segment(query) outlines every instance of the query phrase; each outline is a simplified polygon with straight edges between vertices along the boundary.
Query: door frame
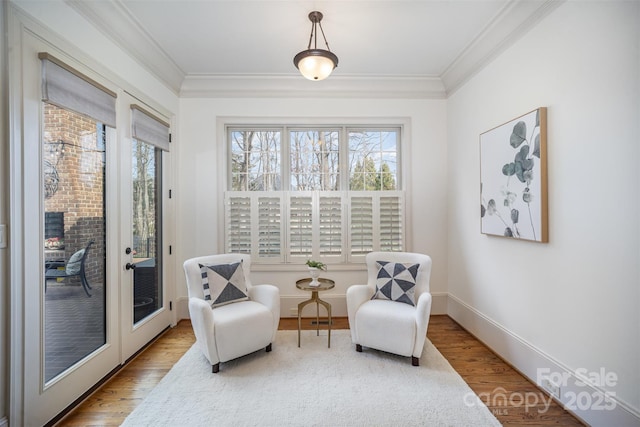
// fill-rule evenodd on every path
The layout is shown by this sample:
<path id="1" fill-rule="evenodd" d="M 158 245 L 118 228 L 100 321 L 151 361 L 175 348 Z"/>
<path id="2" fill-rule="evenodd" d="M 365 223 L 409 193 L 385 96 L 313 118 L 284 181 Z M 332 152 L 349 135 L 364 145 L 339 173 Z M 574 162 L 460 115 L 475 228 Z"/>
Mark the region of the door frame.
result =
<path id="1" fill-rule="evenodd" d="M 160 274 L 163 278 L 162 306 L 146 318 L 134 325 L 133 320 L 133 298 L 134 270 L 126 270 L 125 265 L 133 261 L 133 254 L 125 254 L 125 249 L 133 247 L 132 212 L 132 175 L 130 171 L 132 162 L 131 111 L 130 105 L 141 103 L 138 99 L 124 91 L 118 95 L 118 106 L 117 111 L 120 154 L 119 158 L 120 176 L 119 189 L 121 206 L 120 227 L 119 270 L 121 274 L 120 315 L 121 323 L 120 328 L 121 358 L 123 363 L 133 356 L 142 347 L 148 343 L 169 326 L 175 324 L 174 316 L 170 308 L 170 295 L 168 283 L 169 273 L 167 262 L 170 258 L 167 241 L 169 230 L 166 219 L 166 211 L 169 205 L 168 200 L 168 190 L 170 181 L 165 163 L 170 161 L 170 153 L 162 151 L 162 174 L 161 178 L 162 194 L 162 211 L 160 215 L 162 219 L 162 249 L 162 261 Z"/>
<path id="2" fill-rule="evenodd" d="M 120 344 L 116 334 L 118 323 L 117 298 L 119 290 L 118 278 L 113 275 L 116 257 L 114 241 L 117 237 L 118 219 L 113 217 L 118 211 L 118 201 L 109 181 L 117 179 L 117 138 L 115 129 L 107 132 L 108 144 L 116 150 L 107 150 L 105 195 L 106 227 L 106 275 L 105 280 L 106 342 L 79 363 L 46 385 L 44 378 L 44 293 L 42 289 L 44 277 L 44 262 L 42 241 L 44 234 L 43 226 L 44 198 L 42 184 L 42 162 L 33 159 L 42 159 L 42 136 L 41 65 L 37 55 L 39 51 L 47 51 L 58 55 L 75 68 L 109 87 L 110 83 L 87 68 L 43 41 L 34 33 L 19 28 L 20 52 L 12 63 L 13 82 L 18 71 L 21 84 L 10 94 L 13 102 L 22 104 L 22 114 L 20 123 L 12 123 L 12 131 L 21 130 L 11 140 L 12 166 L 21 171 L 18 179 L 18 170 L 11 170 L 12 218 L 21 221 L 20 225 L 13 224 L 14 234 L 22 237 L 12 239 L 12 254 L 21 254 L 12 261 L 12 284 L 23 283 L 22 290 L 12 289 L 12 309 L 19 310 L 18 317 L 12 316 L 22 327 L 19 333 L 22 347 L 14 348 L 17 329 L 12 329 L 12 374 L 21 373 L 21 377 L 11 379 L 22 385 L 21 394 L 16 396 L 14 389 L 11 394 L 12 408 L 21 407 L 19 412 L 12 411 L 12 424 L 39 425 L 46 423 L 62 411 L 120 364 Z M 15 369 L 15 362 L 21 363 L 21 369 Z"/>
<path id="3" fill-rule="evenodd" d="M 54 393 L 55 402 L 46 404 L 48 412 L 32 415 L 33 407 L 42 403 L 29 397 L 29 393 L 39 396 L 44 388 L 44 380 L 41 369 L 43 303 L 29 296 L 33 294 L 40 295 L 37 289 L 44 277 L 42 248 L 43 224 L 33 227 L 33 223 L 39 223 L 43 205 L 40 162 L 32 160 L 41 158 L 41 130 L 40 61 L 37 57 L 37 51 L 48 51 L 91 78 L 101 82 L 120 95 L 128 87 L 127 83 L 78 49 L 35 21 L 9 3 L 6 7 L 7 45 L 13 47 L 7 51 L 8 99 L 8 194 L 10 223 L 9 258 L 8 319 L 9 323 L 8 386 L 8 411 L 11 425 L 44 424 L 66 409 L 76 399 Z M 73 381 L 56 380 L 46 390 L 56 390 L 57 386 L 70 382 L 75 396 L 80 397 L 104 377 L 126 361 L 122 354 L 120 310 L 120 281 L 121 271 L 119 219 L 113 217 L 120 209 L 118 180 L 107 188 L 106 200 L 108 212 L 106 238 L 106 280 L 110 283 L 106 296 L 107 311 L 114 311 L 106 326 L 106 344 L 97 351 L 106 361 L 92 360 L 80 368 L 87 367 L 86 374 Z M 165 301 L 170 301 L 175 294 L 173 258 L 165 256 Z M 167 226 L 167 220 L 173 217 L 171 203 L 165 203 L 165 243 L 171 240 L 175 226 Z M 107 175 L 119 177 L 118 150 L 111 150 L 115 157 L 107 162 Z M 165 180 L 173 174 L 167 161 L 165 165 Z M 176 322 L 176 309 L 169 316 L 172 327 Z M 33 304 L 40 304 L 35 316 L 30 316 Z M 118 130 L 122 127 L 118 122 L 113 143 L 118 143 Z M 31 366 L 38 366 L 38 375 L 32 375 Z M 33 348 L 35 340 L 39 341 L 37 352 Z M 86 371 L 74 368 L 74 373 Z M 37 377 L 37 383 L 29 377 Z M 159 106 L 156 110 L 166 111 Z"/>

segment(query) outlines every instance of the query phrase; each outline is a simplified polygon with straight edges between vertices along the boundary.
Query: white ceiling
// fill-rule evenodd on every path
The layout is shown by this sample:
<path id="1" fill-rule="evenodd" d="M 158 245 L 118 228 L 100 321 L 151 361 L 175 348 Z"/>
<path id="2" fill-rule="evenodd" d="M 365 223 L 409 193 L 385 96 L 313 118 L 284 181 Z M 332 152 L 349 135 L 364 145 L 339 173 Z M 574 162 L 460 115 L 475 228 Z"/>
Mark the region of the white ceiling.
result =
<path id="1" fill-rule="evenodd" d="M 304 84 L 321 85 L 330 90 L 368 90 L 389 83 L 398 90 L 423 96 L 442 97 L 456 88 L 485 62 L 538 21 L 556 2 L 549 0 L 353 0 L 304 1 L 283 0 L 66 0 L 69 4 L 98 26 L 123 48 L 129 51 L 177 93 L 229 90 L 229 85 L 247 88 L 286 86 L 284 82 L 304 80 L 298 73 L 292 61 L 295 54 L 307 48 L 311 26 L 308 15 L 313 9 L 324 13 L 323 27 L 330 49 L 339 57 L 339 65 L 329 79 L 339 83 L 309 82 Z M 318 47 L 325 48 L 321 39 Z"/>

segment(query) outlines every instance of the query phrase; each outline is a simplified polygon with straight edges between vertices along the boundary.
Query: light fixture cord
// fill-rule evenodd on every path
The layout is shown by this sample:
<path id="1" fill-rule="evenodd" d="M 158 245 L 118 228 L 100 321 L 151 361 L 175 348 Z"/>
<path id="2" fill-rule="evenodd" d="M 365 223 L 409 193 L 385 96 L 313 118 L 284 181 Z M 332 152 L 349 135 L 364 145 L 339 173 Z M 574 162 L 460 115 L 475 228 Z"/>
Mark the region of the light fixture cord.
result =
<path id="1" fill-rule="evenodd" d="M 323 36 L 324 41 L 328 51 L 330 51 L 330 49 L 327 41 L 322 27 L 321 22 L 319 22 L 320 29 Z M 317 41 L 317 31 L 316 33 L 316 43 Z"/>
<path id="2" fill-rule="evenodd" d="M 311 48 L 312 41 L 314 40 L 314 34 L 316 26 L 316 23 L 314 22 L 313 21 L 312 25 L 310 37 L 308 45 L 307 50 L 310 50 Z M 317 35 L 316 37 L 316 41 L 314 47 L 314 49 L 317 48 Z"/>
<path id="3" fill-rule="evenodd" d="M 307 50 L 311 49 L 312 40 L 314 43 L 314 49 L 317 49 L 317 31 L 316 26 L 319 25 L 326 46 L 328 51 L 330 51 L 330 49 L 325 35 L 322 26 L 321 22 L 313 22 L 309 41 L 308 45 Z M 315 33 L 315 37 L 314 39 L 314 35 Z"/>

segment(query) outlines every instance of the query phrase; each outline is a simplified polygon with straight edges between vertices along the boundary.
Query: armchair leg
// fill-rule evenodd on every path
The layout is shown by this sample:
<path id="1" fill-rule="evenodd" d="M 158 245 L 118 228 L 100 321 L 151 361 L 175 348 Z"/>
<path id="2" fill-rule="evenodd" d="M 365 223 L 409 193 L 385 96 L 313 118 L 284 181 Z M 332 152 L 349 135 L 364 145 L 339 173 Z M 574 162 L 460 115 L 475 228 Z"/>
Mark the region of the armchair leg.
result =
<path id="1" fill-rule="evenodd" d="M 272 343 L 270 343 L 266 348 L 266 352 L 271 352 L 272 350 Z"/>
<path id="2" fill-rule="evenodd" d="M 358 352 L 362 352 L 362 346 L 360 344 L 356 344 L 356 351 Z"/>
<path id="3" fill-rule="evenodd" d="M 419 358 L 412 356 L 412 365 L 415 366 L 419 366 Z"/>
<path id="4" fill-rule="evenodd" d="M 214 374 L 219 372 L 219 363 L 215 363 L 217 364 L 212 365 L 212 373 L 214 373 Z"/>

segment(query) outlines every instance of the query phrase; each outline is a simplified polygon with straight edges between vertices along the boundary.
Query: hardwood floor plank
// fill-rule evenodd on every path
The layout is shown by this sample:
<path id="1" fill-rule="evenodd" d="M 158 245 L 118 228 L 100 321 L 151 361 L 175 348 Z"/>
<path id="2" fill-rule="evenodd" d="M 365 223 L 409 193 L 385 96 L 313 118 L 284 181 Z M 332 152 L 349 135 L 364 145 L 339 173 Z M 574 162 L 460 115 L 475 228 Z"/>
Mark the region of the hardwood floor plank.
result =
<path id="1" fill-rule="evenodd" d="M 427 336 L 449 362 L 504 426 L 583 426 L 581 422 L 553 401 L 547 406 L 549 397 L 470 334 L 448 316 L 431 316 Z M 55 426 L 119 426 L 129 414 L 134 410 L 195 341 L 190 320 L 181 320 L 176 327 L 168 330 L 58 423 Z M 282 318 L 278 327 L 282 330 L 297 330 L 297 318 Z M 349 329 L 348 318 L 333 318 L 332 329 Z M 316 329 L 312 322 L 316 318 L 304 318 L 303 329 Z M 534 402 L 534 395 L 539 399 Z"/>

